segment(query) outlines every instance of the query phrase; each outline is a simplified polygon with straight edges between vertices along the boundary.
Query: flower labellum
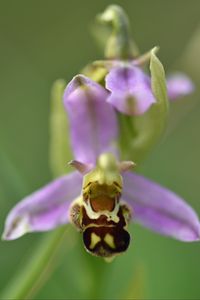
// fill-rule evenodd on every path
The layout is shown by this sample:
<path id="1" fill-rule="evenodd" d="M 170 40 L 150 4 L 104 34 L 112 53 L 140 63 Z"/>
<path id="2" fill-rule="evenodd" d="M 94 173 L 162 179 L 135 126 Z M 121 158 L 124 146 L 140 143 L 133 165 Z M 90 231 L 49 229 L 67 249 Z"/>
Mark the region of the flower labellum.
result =
<path id="1" fill-rule="evenodd" d="M 122 177 L 120 174 L 119 166 L 114 156 L 110 153 L 106 153 L 101 155 L 98 159 L 96 168 L 91 171 L 84 176 L 81 196 L 72 203 L 70 211 L 71 220 L 79 231 L 83 232 L 83 240 L 86 250 L 92 254 L 97 256 L 106 257 L 104 258 L 112 257 L 127 250 L 130 240 L 130 236 L 127 230 L 128 224 L 131 218 L 131 212 L 128 206 L 124 203 L 120 201 L 123 183 Z M 133 165 L 125 162 L 125 167 L 129 168 Z"/>

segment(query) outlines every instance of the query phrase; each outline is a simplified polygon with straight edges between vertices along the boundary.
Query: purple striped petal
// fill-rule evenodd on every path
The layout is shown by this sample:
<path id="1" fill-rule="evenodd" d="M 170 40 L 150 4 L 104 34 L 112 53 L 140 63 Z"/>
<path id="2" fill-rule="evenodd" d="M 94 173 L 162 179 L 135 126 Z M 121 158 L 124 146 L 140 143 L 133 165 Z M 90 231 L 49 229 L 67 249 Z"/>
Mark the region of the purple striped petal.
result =
<path id="1" fill-rule="evenodd" d="M 194 90 L 194 85 L 190 78 L 184 74 L 182 73 L 178 73 L 168 76 L 167 82 L 167 86 L 168 94 L 170 100 L 175 100 L 178 98 L 191 94 Z"/>
<path id="2" fill-rule="evenodd" d="M 57 179 L 25 198 L 14 207 L 9 214 L 6 220 L 5 227 L 3 235 L 3 239 L 10 240 L 18 238 L 28 232 L 39 231 L 46 231 L 52 229 L 69 221 L 68 214 L 68 210 L 71 203 L 74 199 L 80 195 L 81 191 L 82 177 L 78 172 L 74 172 L 70 174 Z"/>
<path id="3" fill-rule="evenodd" d="M 106 77 L 105 82 L 106 80 L 106 87 L 111 93 L 107 100 L 107 101 L 113 105 L 116 109 L 125 114 L 132 115 L 138 115 L 142 114 L 148 110 L 152 104 L 156 102 L 155 98 L 151 90 L 150 79 L 142 70 L 136 67 L 124 66 L 119 66 L 112 69 Z"/>
<path id="4" fill-rule="evenodd" d="M 199 240 L 200 236 L 200 224 L 197 216 L 193 209 L 177 195 L 169 190 L 141 176 L 128 172 L 123 174 L 124 182 L 124 187 L 123 198 L 133 208 L 133 219 L 144 226 L 161 234 L 170 236 L 180 240 L 189 242 Z"/>
<path id="5" fill-rule="evenodd" d="M 64 105 L 69 116 L 71 132 L 71 141 L 75 159 L 84 163 L 96 163 L 96 158 L 103 152 L 110 152 L 114 151 L 113 144 L 117 136 L 117 121 L 115 113 L 111 105 L 106 102 L 106 100 L 108 93 L 103 87 L 83 75 L 77 75 L 68 85 L 64 94 Z"/>

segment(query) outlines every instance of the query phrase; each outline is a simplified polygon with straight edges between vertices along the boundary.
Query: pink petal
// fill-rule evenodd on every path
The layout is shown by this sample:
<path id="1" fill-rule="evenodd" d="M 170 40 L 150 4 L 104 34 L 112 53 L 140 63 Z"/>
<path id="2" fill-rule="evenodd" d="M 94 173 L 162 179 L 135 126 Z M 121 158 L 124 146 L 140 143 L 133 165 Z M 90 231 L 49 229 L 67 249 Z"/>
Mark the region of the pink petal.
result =
<path id="1" fill-rule="evenodd" d="M 123 199 L 126 200 L 133 210 L 133 219 L 144 226 L 161 234 L 170 236 L 183 241 L 195 241 L 200 239 L 200 225 L 198 217 L 192 208 L 180 197 L 171 191 L 139 175 L 128 172 L 123 174 L 124 184 Z"/>
<path id="2" fill-rule="evenodd" d="M 184 74 L 182 73 L 178 73 L 168 76 L 167 82 L 167 86 L 168 94 L 170 100 L 175 100 L 178 98 L 191 94 L 194 90 L 194 85 L 190 78 Z"/>
<path id="3" fill-rule="evenodd" d="M 106 99 L 108 95 L 107 91 L 101 86 L 83 75 L 76 75 L 68 85 L 64 94 L 64 104 L 70 120 L 71 136 L 72 146 L 75 159 L 84 163 L 96 163 L 96 158 L 103 152 L 115 151 L 113 145 L 117 137 L 117 121 L 115 113 L 111 105 L 106 102 Z"/>
<path id="4" fill-rule="evenodd" d="M 73 173 L 59 178 L 48 184 L 42 188 L 30 195 L 26 197 L 13 208 L 9 214 L 6 220 L 5 227 L 3 235 L 3 239 L 10 240 L 18 238 L 28 232 L 39 231 L 46 231 L 54 228 L 58 226 L 63 224 L 68 223 L 68 211 L 70 204 L 74 199 L 80 195 L 81 191 L 82 180 L 82 176 L 77 172 L 73 172 Z"/>
<path id="5" fill-rule="evenodd" d="M 107 101 L 113 105 L 117 110 L 125 114 L 130 115 L 138 115 L 142 114 L 148 110 L 152 104 L 156 102 L 151 90 L 150 79 L 142 70 L 136 67 L 132 66 L 119 66 L 113 68 L 106 77 L 106 87 L 111 93 Z"/>

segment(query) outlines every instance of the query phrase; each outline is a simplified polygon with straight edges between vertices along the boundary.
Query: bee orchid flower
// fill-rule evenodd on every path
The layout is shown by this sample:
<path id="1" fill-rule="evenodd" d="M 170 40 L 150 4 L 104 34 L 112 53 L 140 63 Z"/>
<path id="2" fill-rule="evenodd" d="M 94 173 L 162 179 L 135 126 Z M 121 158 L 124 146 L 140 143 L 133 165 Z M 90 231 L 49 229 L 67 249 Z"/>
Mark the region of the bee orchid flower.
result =
<path id="1" fill-rule="evenodd" d="M 52 230 L 56 227 L 72 222 L 83 235 L 83 241 L 86 249 L 95 256 L 110 257 L 125 251 L 128 247 L 130 240 L 130 236 L 128 232 L 128 224 L 133 221 L 139 223 L 145 227 L 163 235 L 169 236 L 182 241 L 190 242 L 200 240 L 200 226 L 197 214 L 180 196 L 152 181 L 130 170 L 134 164 L 128 161 L 120 162 L 119 155 L 117 151 L 116 142 L 118 131 L 117 117 L 113 106 L 105 100 L 109 93 L 100 85 L 87 78 L 78 76 L 68 84 L 64 94 L 64 104 L 70 122 L 71 143 L 75 160 L 70 163 L 78 170 L 56 179 L 32 194 L 26 197 L 13 208 L 6 219 L 5 228 L 2 239 L 9 240 L 16 239 L 29 232 Z"/>

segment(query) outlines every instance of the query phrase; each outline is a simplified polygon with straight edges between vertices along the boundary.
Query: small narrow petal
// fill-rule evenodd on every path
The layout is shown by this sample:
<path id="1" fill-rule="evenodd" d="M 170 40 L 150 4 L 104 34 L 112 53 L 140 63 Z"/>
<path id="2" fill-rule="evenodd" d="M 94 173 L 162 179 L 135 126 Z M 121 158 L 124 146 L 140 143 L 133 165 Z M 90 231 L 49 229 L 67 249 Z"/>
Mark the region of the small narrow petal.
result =
<path id="1" fill-rule="evenodd" d="M 93 165 L 91 164 L 87 164 L 74 160 L 73 160 L 68 163 L 68 164 L 74 167 L 77 171 L 83 175 L 84 175 L 89 172 L 93 169 Z"/>
<path id="2" fill-rule="evenodd" d="M 79 173 L 75 172 L 68 175 L 61 177 L 57 179 L 25 198 L 14 207 L 9 214 L 6 220 L 5 227 L 3 235 L 3 239 L 8 240 L 12 240 L 18 238 L 28 232 L 39 231 L 46 231 L 54 228 L 60 225 L 67 223 L 69 219 L 68 210 L 71 203 L 74 199 L 80 195 L 82 182 L 82 177 Z"/>
<path id="3" fill-rule="evenodd" d="M 106 77 L 105 82 L 106 80 L 106 87 L 111 93 L 107 100 L 107 101 L 113 105 L 116 109 L 125 114 L 132 115 L 139 115 L 145 113 L 156 100 L 151 90 L 150 79 L 142 70 L 136 67 L 132 66 L 119 66 L 113 68 Z"/>
<path id="4" fill-rule="evenodd" d="M 136 166 L 136 164 L 134 162 L 130 161 L 122 161 L 118 163 L 118 168 L 120 172 L 120 173 L 125 172 L 132 169 L 132 168 Z"/>
<path id="5" fill-rule="evenodd" d="M 96 163 L 96 158 L 103 152 L 114 151 L 113 145 L 117 137 L 117 120 L 115 112 L 111 105 L 106 102 L 106 100 L 108 93 L 103 87 L 83 75 L 77 75 L 68 85 L 64 94 L 64 104 L 69 117 L 71 128 L 71 134 L 72 146 L 75 159 L 84 163 Z"/>
<path id="6" fill-rule="evenodd" d="M 168 95 L 170 100 L 175 100 L 181 97 L 191 94 L 194 90 L 194 85 L 190 78 L 184 74 L 182 73 L 178 73 L 168 76 L 167 83 L 167 87 Z"/>
<path id="7" fill-rule="evenodd" d="M 133 219 L 144 226 L 161 234 L 170 236 L 180 240 L 189 242 L 199 240 L 200 238 L 200 225 L 198 217 L 192 208 L 177 195 L 171 191 L 139 175 L 128 172 L 123 174 L 124 182 L 124 187 L 123 198 L 133 208 Z"/>

